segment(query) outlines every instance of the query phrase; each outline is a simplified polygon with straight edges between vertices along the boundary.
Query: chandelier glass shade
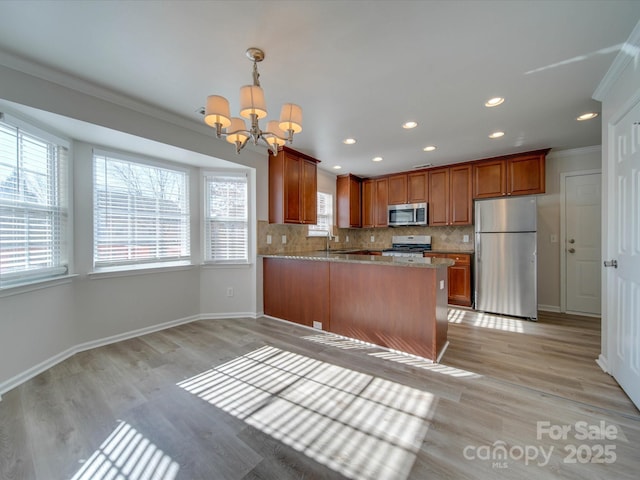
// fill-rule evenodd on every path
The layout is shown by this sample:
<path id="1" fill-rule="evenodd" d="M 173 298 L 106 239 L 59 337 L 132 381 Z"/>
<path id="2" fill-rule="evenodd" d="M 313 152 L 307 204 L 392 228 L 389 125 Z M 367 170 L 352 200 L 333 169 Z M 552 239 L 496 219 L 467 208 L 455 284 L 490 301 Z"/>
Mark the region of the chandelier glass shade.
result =
<path id="1" fill-rule="evenodd" d="M 257 63 L 264 59 L 264 52 L 257 48 L 249 48 L 246 52 L 247 57 L 253 61 L 253 84 L 242 86 L 240 90 L 240 116 L 245 118 L 231 117 L 228 99 L 218 95 L 208 95 L 204 113 L 204 120 L 206 124 L 216 129 L 216 136 L 220 138 L 225 137 L 229 143 L 235 144 L 237 154 L 241 151 L 251 139 L 256 146 L 261 141 L 275 155 L 279 146 L 293 142 L 293 135 L 302 132 L 302 108 L 294 103 L 286 103 L 282 107 L 279 121 L 273 120 L 269 121 L 265 131 L 261 130 L 258 120 L 268 117 L 264 92 L 260 85 Z M 244 118 L 250 120 L 251 126 L 247 128 Z"/>

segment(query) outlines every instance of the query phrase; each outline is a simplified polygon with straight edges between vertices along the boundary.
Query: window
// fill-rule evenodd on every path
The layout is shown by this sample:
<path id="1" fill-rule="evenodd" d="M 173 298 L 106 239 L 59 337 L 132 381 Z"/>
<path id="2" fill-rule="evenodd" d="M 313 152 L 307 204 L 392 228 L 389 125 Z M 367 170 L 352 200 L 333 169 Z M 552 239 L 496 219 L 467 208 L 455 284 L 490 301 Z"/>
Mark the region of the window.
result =
<path id="1" fill-rule="evenodd" d="M 242 263 L 248 262 L 248 194 L 247 175 L 243 173 L 212 173 L 205 176 L 205 261 L 213 262 Z"/>
<path id="2" fill-rule="evenodd" d="M 185 261 L 190 260 L 190 244 L 189 227 L 190 221 L 188 195 L 188 175 L 186 171 L 175 168 L 163 167 L 133 159 L 124 158 L 111 153 L 94 151 L 94 268 Z"/>
<path id="3" fill-rule="evenodd" d="M 0 287 L 9 287 L 68 274 L 67 238 L 68 234 L 68 195 L 67 186 L 68 164 L 68 143 L 21 121 L 0 113 Z"/>
<path id="4" fill-rule="evenodd" d="M 326 236 L 333 232 L 333 196 L 334 195 L 322 192 L 317 192 L 317 225 L 309 225 L 309 236 Z"/>

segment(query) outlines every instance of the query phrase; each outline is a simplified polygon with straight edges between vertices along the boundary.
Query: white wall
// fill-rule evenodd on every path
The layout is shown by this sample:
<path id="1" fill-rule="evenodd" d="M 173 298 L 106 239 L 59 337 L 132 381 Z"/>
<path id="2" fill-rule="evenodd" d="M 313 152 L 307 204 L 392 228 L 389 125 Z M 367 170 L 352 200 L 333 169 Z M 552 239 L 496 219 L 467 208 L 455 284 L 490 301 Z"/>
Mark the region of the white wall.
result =
<path id="1" fill-rule="evenodd" d="M 124 337 L 131 332 L 149 331 L 173 321 L 254 315 L 261 310 L 261 270 L 256 263 L 256 221 L 267 218 L 268 165 L 266 152 L 246 149 L 238 156 L 231 145 L 213 137 L 210 129 L 193 127 L 184 120 L 120 98 L 112 98 L 104 92 L 95 92 L 89 87 L 82 89 L 95 94 L 88 94 L 0 65 L 0 99 L 136 136 L 157 148 L 166 147 L 168 157 L 177 152 L 183 161 L 191 156 L 211 158 L 213 165 L 223 159 L 249 171 L 251 182 L 250 214 L 253 226 L 250 239 L 252 264 L 235 267 L 205 267 L 200 265 L 201 168 L 191 166 L 192 250 L 195 266 L 124 275 L 103 274 L 92 275 L 92 143 L 73 141 L 73 175 L 74 273 L 78 276 L 63 284 L 17 294 L 0 296 L 0 394 L 18 384 L 48 365 L 81 348 Z M 97 146 L 127 151 L 127 146 L 112 141 L 119 136 L 106 134 Z M 234 290 L 232 298 L 225 295 L 229 286 Z"/>
<path id="2" fill-rule="evenodd" d="M 560 180 L 561 174 L 570 172 L 601 169 L 601 150 L 599 146 L 557 151 L 551 151 L 546 160 L 546 193 L 538 197 L 538 300 L 539 308 L 545 310 L 560 311 L 560 291 L 561 287 L 560 268 L 560 216 L 561 202 L 560 193 L 561 189 Z M 551 243 L 551 237 L 552 233 L 558 239 L 558 243 Z"/>

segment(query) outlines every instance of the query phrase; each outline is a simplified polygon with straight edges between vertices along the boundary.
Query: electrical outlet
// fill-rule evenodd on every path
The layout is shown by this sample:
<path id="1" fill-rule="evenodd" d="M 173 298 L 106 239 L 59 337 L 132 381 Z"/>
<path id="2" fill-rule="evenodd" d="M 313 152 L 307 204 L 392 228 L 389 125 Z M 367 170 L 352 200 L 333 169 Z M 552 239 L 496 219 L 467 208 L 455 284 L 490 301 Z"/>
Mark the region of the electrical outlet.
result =
<path id="1" fill-rule="evenodd" d="M 373 243 L 375 242 L 375 236 L 371 235 L 370 238 L 370 242 Z"/>
<path id="2" fill-rule="evenodd" d="M 287 243 L 287 239 L 286 235 L 282 235 L 282 244 L 286 244 Z"/>
<path id="3" fill-rule="evenodd" d="M 469 235 L 463 235 L 463 243 L 469 243 Z"/>
<path id="4" fill-rule="evenodd" d="M 349 237 L 350 236 L 346 235 L 345 242 L 348 243 L 349 243 Z"/>
<path id="5" fill-rule="evenodd" d="M 336 235 L 334 238 L 334 242 L 336 243 L 339 242 L 339 236 Z"/>
<path id="6" fill-rule="evenodd" d="M 272 237 L 271 235 L 267 235 L 266 238 L 266 243 L 270 245 L 271 243 L 272 245 Z"/>
<path id="7" fill-rule="evenodd" d="M 322 322 L 314 321 L 313 322 L 313 328 L 322 330 Z"/>
<path id="8" fill-rule="evenodd" d="M 227 297 L 233 297 L 234 294 L 233 287 L 228 287 L 226 293 Z"/>
<path id="9" fill-rule="evenodd" d="M 445 284 L 444 280 L 440 280 L 440 289 L 443 290 L 444 288 L 444 284 Z"/>

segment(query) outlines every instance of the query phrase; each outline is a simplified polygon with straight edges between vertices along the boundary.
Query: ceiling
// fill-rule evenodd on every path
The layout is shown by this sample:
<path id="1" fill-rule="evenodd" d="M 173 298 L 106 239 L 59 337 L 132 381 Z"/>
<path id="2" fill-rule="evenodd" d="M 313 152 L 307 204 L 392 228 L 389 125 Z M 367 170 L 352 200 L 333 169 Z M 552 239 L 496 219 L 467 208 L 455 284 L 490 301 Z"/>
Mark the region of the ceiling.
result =
<path id="1" fill-rule="evenodd" d="M 251 83 L 251 64 L 243 52 L 252 45 L 264 49 L 267 58 L 258 65 L 271 119 L 277 118 L 282 102 L 301 104 L 304 112 L 303 132 L 295 136 L 292 147 L 322 160 L 320 167 L 335 172 L 370 176 L 411 169 L 418 165 L 441 165 L 544 148 L 567 149 L 601 144 L 600 118 L 578 123 L 575 117 L 587 111 L 600 111 L 600 103 L 590 98 L 640 17 L 640 1 L 516 1 L 220 1 L 5 1 L 0 2 L 0 51 L 39 66 L 43 76 L 90 84 L 131 99 L 133 105 L 148 105 L 188 120 L 201 131 L 203 123 L 199 111 L 209 94 L 220 94 L 230 99 L 232 115 L 238 116 L 239 86 Z M 486 108 L 484 102 L 497 95 L 506 99 L 502 106 Z M 496 130 L 505 131 L 503 138 L 491 139 L 487 135 Z M 401 125 L 411 119 L 419 125 L 407 131 Z M 353 146 L 341 143 L 348 136 L 358 140 Z M 437 145 L 434 152 L 423 152 L 426 145 Z M 370 160 L 380 155 L 381 163 Z"/>

